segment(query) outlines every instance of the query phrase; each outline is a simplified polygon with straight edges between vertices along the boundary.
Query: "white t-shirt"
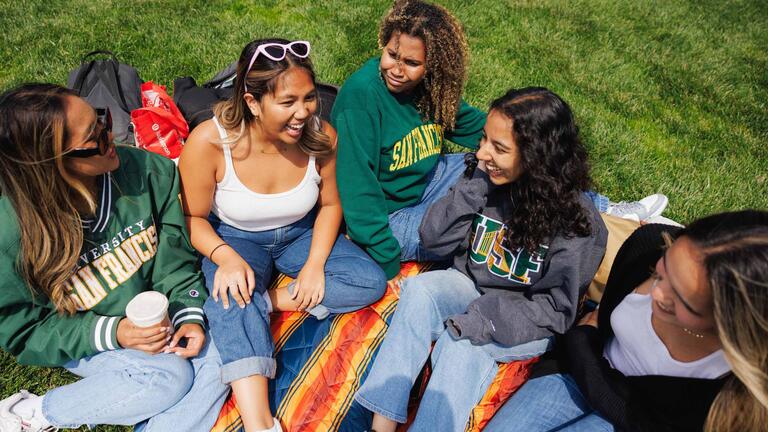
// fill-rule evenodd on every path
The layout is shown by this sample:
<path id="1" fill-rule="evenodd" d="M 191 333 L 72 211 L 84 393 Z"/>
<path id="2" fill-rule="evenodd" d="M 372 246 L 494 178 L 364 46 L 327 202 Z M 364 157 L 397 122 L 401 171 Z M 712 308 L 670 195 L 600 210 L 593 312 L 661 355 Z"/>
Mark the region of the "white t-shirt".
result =
<path id="1" fill-rule="evenodd" d="M 651 318 L 652 314 L 651 296 L 647 294 L 629 293 L 614 310 L 611 316 L 611 324 L 615 334 L 606 344 L 603 355 L 613 367 L 627 376 L 657 375 L 679 377 L 707 379 L 714 379 L 722 376 L 730 371 L 730 367 L 725 358 L 723 351 L 719 350 L 701 359 L 690 362 L 682 362 L 674 359 L 652 327 Z"/>

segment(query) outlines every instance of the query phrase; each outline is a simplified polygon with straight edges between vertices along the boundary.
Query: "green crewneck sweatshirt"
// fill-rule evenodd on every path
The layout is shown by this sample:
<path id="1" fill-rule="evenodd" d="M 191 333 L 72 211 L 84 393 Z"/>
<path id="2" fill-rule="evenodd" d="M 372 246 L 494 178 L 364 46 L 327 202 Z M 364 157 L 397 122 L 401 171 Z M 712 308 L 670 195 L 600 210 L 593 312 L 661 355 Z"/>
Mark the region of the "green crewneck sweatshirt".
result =
<path id="1" fill-rule="evenodd" d="M 338 134 L 337 179 L 348 235 L 380 264 L 390 279 L 398 273 L 401 253 L 399 244 L 388 225 L 388 215 L 397 210 L 418 203 L 427 185 L 427 176 L 435 167 L 446 139 L 469 148 L 477 148 L 485 121 L 485 113 L 462 102 L 457 115 L 455 128 L 449 131 L 430 121 L 425 121 L 417 109 L 412 95 L 395 95 L 388 90 L 380 75 L 378 58 L 373 58 L 347 79 L 336 98 L 330 119 Z"/>

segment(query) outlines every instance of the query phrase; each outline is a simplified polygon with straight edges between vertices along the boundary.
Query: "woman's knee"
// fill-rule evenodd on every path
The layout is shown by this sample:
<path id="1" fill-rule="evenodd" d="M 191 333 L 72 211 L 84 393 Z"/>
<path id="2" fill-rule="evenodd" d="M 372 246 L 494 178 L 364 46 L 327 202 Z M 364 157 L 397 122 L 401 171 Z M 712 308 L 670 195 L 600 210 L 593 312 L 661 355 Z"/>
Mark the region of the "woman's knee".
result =
<path id="1" fill-rule="evenodd" d="M 363 279 L 362 284 L 366 291 L 366 297 L 370 300 L 369 304 L 377 300 L 383 296 L 385 292 L 387 284 L 387 280 L 386 275 L 379 265 L 369 258 L 360 258 L 361 262 L 359 276 Z"/>
<path id="2" fill-rule="evenodd" d="M 432 354 L 433 363 L 442 362 L 446 362 L 454 367 L 475 366 L 479 366 L 481 363 L 491 365 L 495 364 L 494 360 L 484 352 L 482 346 L 472 344 L 466 339 L 456 339 L 452 337 L 448 331 L 444 331 L 436 342 Z"/>
<path id="3" fill-rule="evenodd" d="M 439 270 L 420 274 L 407 278 L 402 281 L 400 299 L 400 304 L 411 304 L 428 305 L 434 302 L 435 296 L 440 295 L 439 291 L 444 291 L 444 284 L 440 282 L 443 279 L 441 273 L 447 272 L 444 270 Z"/>
<path id="4" fill-rule="evenodd" d="M 327 293 L 338 300 L 332 302 L 353 306 L 366 306 L 380 299 L 385 293 L 387 282 L 386 275 L 379 265 L 366 256 L 358 256 L 354 254 L 344 257 L 342 262 L 334 263 L 334 268 L 327 269 L 328 281 L 327 290 L 335 290 L 334 294 Z"/>
<path id="5" fill-rule="evenodd" d="M 174 405 L 188 393 L 192 386 L 194 379 L 194 370 L 192 364 L 187 360 L 173 354 L 157 354 L 152 356 L 149 361 L 142 365 L 141 370 L 132 376 L 150 393 L 152 398 L 157 400 L 158 408 L 165 404 L 164 410 Z"/>

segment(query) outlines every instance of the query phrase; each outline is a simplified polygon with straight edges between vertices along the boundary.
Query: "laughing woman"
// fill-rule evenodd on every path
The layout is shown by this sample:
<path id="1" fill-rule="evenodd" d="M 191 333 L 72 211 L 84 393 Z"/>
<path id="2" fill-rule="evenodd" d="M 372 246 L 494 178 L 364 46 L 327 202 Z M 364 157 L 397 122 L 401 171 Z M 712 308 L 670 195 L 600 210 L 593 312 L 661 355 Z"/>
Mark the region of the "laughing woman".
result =
<path id="1" fill-rule="evenodd" d="M 425 246 L 436 253 L 455 256 L 453 267 L 447 270 L 428 272 L 404 280 L 400 300 L 377 358 L 355 400 L 374 412 L 373 427 L 378 432 L 394 431 L 397 422 L 406 422 L 408 395 L 429 354 L 432 341 L 437 341 L 432 356 L 433 370 L 411 431 L 463 431 L 471 410 L 485 392 L 498 370 L 497 363 L 537 357 L 549 348 L 553 334 L 563 333 L 573 324 L 580 299 L 596 271 L 605 250 L 607 231 L 594 205 L 583 193 L 590 185 L 588 158 L 567 103 L 543 87 L 512 90 L 492 103 L 477 154 L 478 168 L 468 167 L 467 174 L 427 211 L 419 231 Z"/>
<path id="2" fill-rule="evenodd" d="M 661 225 L 649 225 L 640 228 L 623 244 L 614 262 L 599 309 L 586 317 L 565 335 L 555 363 L 543 360 L 534 367 L 535 378 L 527 382 L 498 412 L 486 429 L 493 432 L 604 431 L 700 431 L 715 432 L 766 431 L 768 416 L 768 211 L 742 211 L 712 215 L 696 221 L 683 229 Z"/>
<path id="3" fill-rule="evenodd" d="M 196 128 L 190 137 L 181 156 L 180 167 L 192 243 L 203 256 L 203 269 L 211 296 L 205 306 L 214 340 L 220 348 L 223 362 L 222 380 L 232 384 L 246 431 L 281 430 L 279 422 L 272 418 L 267 397 L 267 382 L 277 373 L 268 318 L 271 310 L 305 310 L 320 319 L 331 313 L 353 311 L 372 303 L 383 295 L 386 280 L 383 272 L 361 249 L 339 234 L 342 212 L 336 187 L 336 133 L 316 115 L 318 100 L 308 42 L 267 39 L 253 41 L 244 47 L 238 63 L 233 97 L 214 107 L 215 117 Z M 296 279 L 294 285 L 267 292 L 273 268 Z"/>
<path id="4" fill-rule="evenodd" d="M 213 426 L 228 389 L 217 380 L 221 362 L 214 346 L 206 343 L 203 318 L 204 286 L 188 236 L 179 199 L 179 180 L 174 164 L 166 158 L 134 148 L 113 146 L 108 110 L 97 112 L 69 89 L 47 84 L 21 86 L 0 96 L 0 231 L 0 346 L 22 364 L 64 367 L 83 379 L 38 396 L 22 391 L 0 402 L 0 428 L 3 432 L 40 431 L 100 424 L 138 425 L 136 431 L 207 431 Z M 153 290 L 168 296 L 170 320 L 150 327 L 137 327 L 124 317 L 126 305 L 136 294 Z"/>
<path id="5" fill-rule="evenodd" d="M 463 171 L 463 154 L 444 154 L 447 140 L 471 149 L 476 149 L 485 123 L 485 113 L 463 102 L 462 95 L 467 78 L 468 48 L 464 31 L 458 20 L 444 7 L 419 0 L 397 0 L 381 22 L 378 38 L 382 56 L 370 60 L 346 80 L 334 103 L 331 119 L 339 134 L 339 188 L 348 235 L 382 267 L 389 278 L 399 279 L 400 262 L 412 260 L 425 261 L 447 258 L 425 248 L 419 237 L 418 230 L 427 208 L 446 193 Z M 589 191 L 587 195 L 601 211 L 620 216 L 641 219 L 660 214 L 666 205 L 667 198 L 658 193 L 633 203 L 610 203 L 607 197 Z"/>

